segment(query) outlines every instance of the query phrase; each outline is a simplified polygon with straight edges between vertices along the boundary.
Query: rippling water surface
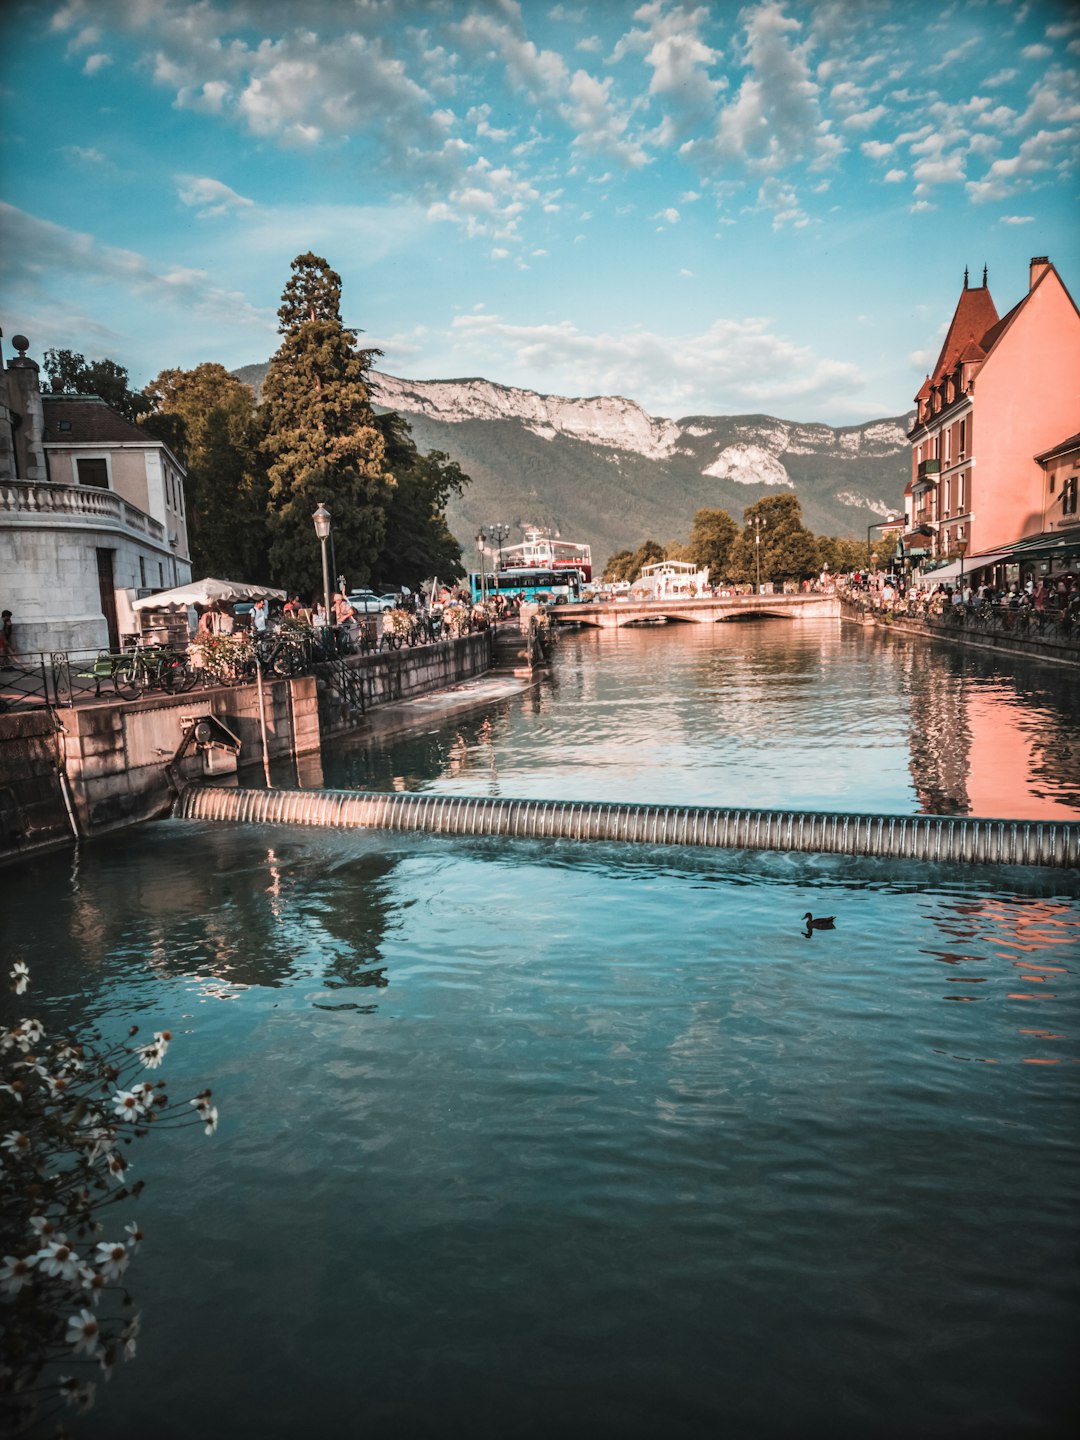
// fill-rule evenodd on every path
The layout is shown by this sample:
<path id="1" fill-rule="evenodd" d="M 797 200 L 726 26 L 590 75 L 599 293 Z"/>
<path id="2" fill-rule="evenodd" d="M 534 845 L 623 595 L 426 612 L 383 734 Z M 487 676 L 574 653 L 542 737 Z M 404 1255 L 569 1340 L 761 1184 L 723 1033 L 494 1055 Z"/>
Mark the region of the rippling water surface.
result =
<path id="1" fill-rule="evenodd" d="M 1080 894 L 1072 876 L 821 859 L 230 827 L 167 822 L 10 871 L 2 917 L 9 949 L 30 959 L 41 1018 L 175 1031 L 167 1067 L 177 1094 L 212 1085 L 223 1116 L 218 1136 L 158 1134 L 137 1159 L 151 1183 L 138 1207 L 148 1238 L 130 1277 L 145 1316 L 139 1359 L 113 1379 L 82 1433 L 92 1436 L 340 1435 L 530 1437 L 1058 1436 L 1072 1433 L 1077 1284 Z M 971 809 L 973 774 L 944 749 L 942 726 L 990 694 L 1017 725 L 1057 713 L 1056 767 L 1029 746 L 1029 803 L 1075 806 L 1074 717 L 1057 708 L 1045 671 L 1017 686 L 954 660 L 939 674 L 914 655 L 823 631 L 769 657 L 651 634 L 606 648 L 589 638 L 564 644 L 553 686 L 424 736 L 325 756 L 326 783 L 521 794 L 917 810 L 934 794 Z M 804 935 L 805 911 L 837 916 L 835 931 Z M 916 709 L 940 681 L 945 709 Z M 636 697 L 615 660 L 640 667 Z"/>

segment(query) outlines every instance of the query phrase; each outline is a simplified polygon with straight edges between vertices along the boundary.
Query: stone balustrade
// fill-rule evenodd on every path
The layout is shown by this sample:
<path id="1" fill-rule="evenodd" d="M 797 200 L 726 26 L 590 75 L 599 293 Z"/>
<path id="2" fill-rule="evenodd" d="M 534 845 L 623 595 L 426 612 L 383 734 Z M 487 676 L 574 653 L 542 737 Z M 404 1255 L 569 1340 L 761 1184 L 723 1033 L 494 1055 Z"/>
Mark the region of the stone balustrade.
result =
<path id="1" fill-rule="evenodd" d="M 165 526 L 111 491 L 92 487 L 21 481 L 2 480 L 0 484 L 0 522 L 24 519 L 38 523 L 47 516 L 65 524 L 100 527 L 103 523 L 145 537 L 161 545 L 165 539 Z"/>

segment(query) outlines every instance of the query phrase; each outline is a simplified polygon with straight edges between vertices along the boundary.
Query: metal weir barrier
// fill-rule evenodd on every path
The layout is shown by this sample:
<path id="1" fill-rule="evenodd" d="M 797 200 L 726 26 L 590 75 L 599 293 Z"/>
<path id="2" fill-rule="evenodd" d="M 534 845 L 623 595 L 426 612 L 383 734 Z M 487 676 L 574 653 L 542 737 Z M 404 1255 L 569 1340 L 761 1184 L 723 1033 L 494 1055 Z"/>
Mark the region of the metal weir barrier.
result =
<path id="1" fill-rule="evenodd" d="M 705 848 L 842 854 L 960 864 L 968 863 L 1080 868 L 1080 822 L 825 813 L 447 796 L 411 793 L 243 789 L 232 787 L 190 786 L 178 797 L 173 813 L 178 819 L 398 831 L 418 831 L 432 834 L 629 842 Z"/>

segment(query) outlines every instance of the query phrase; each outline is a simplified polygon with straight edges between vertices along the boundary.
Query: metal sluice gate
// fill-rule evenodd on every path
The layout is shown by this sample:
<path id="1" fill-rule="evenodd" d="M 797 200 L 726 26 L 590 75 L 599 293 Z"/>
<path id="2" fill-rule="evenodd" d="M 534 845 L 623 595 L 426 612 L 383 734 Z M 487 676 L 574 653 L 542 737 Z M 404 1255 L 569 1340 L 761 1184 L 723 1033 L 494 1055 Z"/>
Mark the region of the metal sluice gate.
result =
<path id="1" fill-rule="evenodd" d="M 1080 869 L 1080 822 L 764 810 L 347 791 L 252 789 L 218 786 L 188 786 L 177 799 L 173 812 L 176 819 L 472 836 L 626 842 L 665 846 L 852 855 L 956 864 L 1026 865 L 1065 869 Z"/>

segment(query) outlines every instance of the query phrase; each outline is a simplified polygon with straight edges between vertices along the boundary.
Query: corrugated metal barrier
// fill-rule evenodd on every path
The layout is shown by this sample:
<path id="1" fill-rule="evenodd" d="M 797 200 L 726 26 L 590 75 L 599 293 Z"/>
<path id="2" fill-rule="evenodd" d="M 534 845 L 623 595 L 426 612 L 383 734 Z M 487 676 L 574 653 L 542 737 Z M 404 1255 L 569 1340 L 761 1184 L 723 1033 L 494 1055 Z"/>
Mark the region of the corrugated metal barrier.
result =
<path id="1" fill-rule="evenodd" d="M 656 845 L 854 855 L 941 862 L 1080 868 L 1080 822 L 829 813 L 448 796 L 428 794 L 190 786 L 178 797 L 173 814 L 182 819 L 398 831 L 419 831 L 436 834 L 635 842 Z"/>

